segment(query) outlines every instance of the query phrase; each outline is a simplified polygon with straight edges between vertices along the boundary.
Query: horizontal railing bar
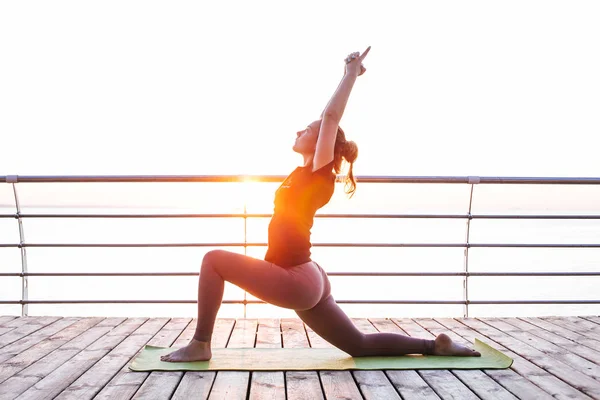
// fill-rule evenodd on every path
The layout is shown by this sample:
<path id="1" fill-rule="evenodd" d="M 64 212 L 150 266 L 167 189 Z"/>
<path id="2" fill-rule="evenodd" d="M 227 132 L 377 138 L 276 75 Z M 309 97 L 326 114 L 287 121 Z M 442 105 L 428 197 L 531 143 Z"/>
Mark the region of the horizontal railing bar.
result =
<path id="1" fill-rule="evenodd" d="M 600 248 L 600 244 L 477 244 L 471 243 L 465 246 L 473 248 Z"/>
<path id="2" fill-rule="evenodd" d="M 600 244 L 501 244 L 489 243 L 491 244 L 461 243 L 313 243 L 312 247 L 326 247 L 339 248 L 337 247 L 382 248 L 417 247 L 426 248 L 463 248 L 467 247 L 474 248 L 600 248 Z M 237 243 L 156 243 L 152 244 L 148 243 L 81 243 L 77 244 L 71 243 L 34 243 L 12 244 L 0 244 L 0 247 L 35 248 L 35 247 L 52 248 L 75 248 L 79 247 L 96 248 L 141 248 L 188 247 L 266 247 L 268 243 L 246 243 L 241 242 Z"/>
<path id="3" fill-rule="evenodd" d="M 0 302 L 0 304 L 129 304 L 127 303 L 136 304 L 196 304 L 197 300 L 29 300 L 25 301 L 19 300 L 6 300 Z M 425 300 L 421 301 L 401 300 L 379 301 L 344 300 L 336 300 L 337 303 L 358 304 L 464 304 L 464 301 L 449 301 Z M 260 300 L 223 300 L 221 304 L 269 304 Z"/>
<path id="4" fill-rule="evenodd" d="M 577 214 L 569 215 L 485 215 L 471 215 L 471 219 L 522 219 L 559 220 L 563 219 L 567 220 L 576 219 L 600 219 L 600 215 L 575 215 Z"/>
<path id="5" fill-rule="evenodd" d="M 367 305 L 382 304 L 420 304 L 473 305 L 493 305 L 526 304 L 600 304 L 600 299 L 598 300 L 503 300 L 499 301 L 493 300 L 471 300 L 467 301 L 461 300 L 456 301 L 450 300 L 447 301 L 443 300 L 335 300 L 339 304 L 363 304 Z M 196 304 L 197 300 L 1 300 L 0 304 Z M 223 300 L 221 304 L 269 304 L 260 300 Z"/>
<path id="6" fill-rule="evenodd" d="M 517 276 L 530 277 L 541 276 L 557 276 L 561 277 L 570 276 L 600 276 L 600 271 L 584 271 L 582 272 L 328 272 L 327 276 L 362 277 L 409 277 L 444 276 L 477 277 L 500 276 L 508 277 Z M 47 272 L 37 273 L 33 272 L 23 273 L 16 273 L 0 273 L 0 277 L 70 277 L 125 277 L 129 276 L 152 277 L 158 277 L 171 276 L 175 277 L 188 276 L 198 276 L 199 272 L 84 272 Z"/>
<path id="7" fill-rule="evenodd" d="M 492 300 L 488 301 L 475 301 L 471 300 L 466 303 L 473 305 L 525 305 L 530 304 L 534 305 L 537 304 L 541 305 L 546 304 L 546 305 L 565 304 L 600 304 L 600 299 L 596 300 L 514 300 L 510 300 L 496 301 Z"/>
<path id="8" fill-rule="evenodd" d="M 488 215 L 448 214 L 315 214 L 316 218 L 366 219 L 465 219 L 469 218 L 474 219 L 544 219 L 552 220 L 561 219 L 571 220 L 580 219 L 600 219 L 600 214 L 596 215 L 526 215 Z M 85 219 L 89 218 L 114 219 L 175 218 L 271 218 L 274 214 L 264 213 L 244 213 L 186 214 L 72 214 L 16 214 L 0 214 L 0 218 L 80 218 Z"/>
<path id="9" fill-rule="evenodd" d="M 476 277 L 499 276 L 571 276 L 600 276 L 600 271 L 583 271 L 581 272 L 397 272 L 332 272 L 326 273 L 330 276 L 359 276 L 363 277 L 367 276 L 449 276 L 463 276 Z"/>
<path id="10" fill-rule="evenodd" d="M 520 304 L 600 304 L 600 299 L 596 300 L 503 300 L 499 301 L 493 300 L 484 300 L 480 301 L 476 300 L 462 301 L 438 301 L 434 300 L 430 301 L 396 300 L 350 300 L 336 300 L 336 303 L 347 304 L 454 304 L 485 305 L 490 304 L 497 305 Z"/>
<path id="11" fill-rule="evenodd" d="M 23 248 L 28 247 L 33 248 L 37 247 L 50 248 L 68 248 L 87 247 L 92 248 L 96 247 L 101 248 L 132 248 L 143 247 L 141 248 L 155 247 L 159 248 L 166 247 L 239 247 L 250 246 L 251 244 L 245 244 L 242 242 L 237 243 L 158 243 L 154 244 L 146 243 L 128 243 L 124 244 L 106 243 L 102 243 L 98 244 L 90 243 L 81 244 L 65 243 L 52 244 L 44 243 L 35 244 L 31 243 L 15 244 L 0 244 L 0 247 L 12 247 Z M 266 246 L 266 244 L 253 244 L 255 246 Z"/>
<path id="12" fill-rule="evenodd" d="M 282 182 L 288 175 L 57 175 L 39 176 L 19 175 L 17 176 L 0 176 L 0 182 L 25 183 L 85 183 L 100 182 L 104 183 L 127 182 L 237 182 Z M 356 177 L 361 183 L 441 183 L 464 184 L 600 184 L 600 178 L 590 177 L 488 177 L 466 176 L 375 176 L 361 175 Z"/>
<path id="13" fill-rule="evenodd" d="M 10 214 L 0 215 L 0 217 L 7 218 L 100 218 L 114 219 L 124 218 L 122 219 L 135 218 L 271 218 L 274 214 L 266 213 L 232 213 L 228 214 L 224 213 L 206 214 L 24 214 Z M 360 219 L 393 219 L 404 218 L 427 219 L 431 218 L 436 219 L 463 219 L 468 218 L 468 215 L 446 214 L 348 214 L 316 214 L 315 218 L 338 218 L 345 219 L 349 218 Z M 600 219 L 600 215 L 597 215 L 598 219 Z"/>

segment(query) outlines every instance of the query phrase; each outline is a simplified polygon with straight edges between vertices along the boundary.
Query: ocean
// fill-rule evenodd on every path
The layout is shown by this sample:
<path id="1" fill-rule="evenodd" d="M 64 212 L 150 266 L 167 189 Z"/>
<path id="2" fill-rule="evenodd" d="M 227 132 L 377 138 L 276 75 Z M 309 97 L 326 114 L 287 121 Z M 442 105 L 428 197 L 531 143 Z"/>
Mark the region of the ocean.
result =
<path id="1" fill-rule="evenodd" d="M 268 218 L 220 218 L 30 218 L 30 214 L 204 214 L 271 213 L 276 183 L 245 182 L 239 183 L 22 183 L 16 184 L 26 244 L 182 243 L 266 243 Z M 468 224 L 466 218 L 394 218 L 316 218 L 312 233 L 313 257 L 327 272 L 463 272 L 465 268 L 465 248 L 458 247 L 321 247 L 322 243 L 358 243 L 363 245 L 381 243 L 460 244 L 466 242 Z M 129 247 L 125 248 L 61 247 L 28 247 L 26 251 L 28 272 L 198 272 L 203 255 L 214 247 Z M 319 214 L 425 214 L 468 215 L 471 186 L 466 184 L 392 184 L 360 183 L 353 199 L 346 198 L 340 183 L 330 204 L 320 210 Z M 197 293 L 197 276 L 162 277 L 29 277 L 29 300 L 134 300 L 195 300 Z M 532 185 L 483 184 L 474 186 L 471 210 L 472 215 L 600 215 L 600 185 Z M 475 219 L 470 221 L 469 244 L 600 244 L 600 219 Z M 468 250 L 468 268 L 471 272 L 600 272 L 600 248 L 496 248 L 474 247 Z M 600 300 L 600 276 L 506 277 L 468 277 L 469 300 Z M 463 300 L 465 278 L 459 276 L 363 277 L 335 277 L 331 277 L 333 296 L 338 300 Z M 29 306 L 28 315 L 93 316 L 196 316 L 195 304 L 50 304 Z M 461 317 L 465 311 L 464 305 L 422 305 L 400 304 L 355 305 L 341 304 L 350 317 Z M 599 315 L 600 304 L 583 305 L 469 305 L 469 316 Z M 224 304 L 218 317 L 295 317 L 293 311 L 267 305 Z M 17 247 L 0 247 L 0 273 L 21 272 L 21 253 Z M 0 221 L 0 244 L 16 244 L 20 241 L 18 221 L 13 217 L 2 217 Z M 21 299 L 21 277 L 0 277 L 0 301 Z M 12 184 L 0 184 L 0 215 L 9 216 L 16 212 Z M 267 248 L 263 246 L 233 246 L 224 248 L 262 259 Z M 224 300 L 254 299 L 233 285 L 227 283 Z M 21 315 L 21 305 L 0 305 L 0 315 Z"/>

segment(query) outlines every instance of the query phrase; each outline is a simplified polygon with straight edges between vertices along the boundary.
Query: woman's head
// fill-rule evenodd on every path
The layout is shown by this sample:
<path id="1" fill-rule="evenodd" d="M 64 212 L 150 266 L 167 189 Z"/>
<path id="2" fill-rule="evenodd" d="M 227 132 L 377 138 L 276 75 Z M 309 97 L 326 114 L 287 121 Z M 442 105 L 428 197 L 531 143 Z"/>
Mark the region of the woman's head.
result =
<path id="1" fill-rule="evenodd" d="M 321 122 L 320 120 L 317 120 L 308 125 L 304 130 L 298 131 L 295 143 L 293 147 L 293 150 L 298 153 L 304 155 L 313 155 L 315 151 Z"/>
<path id="2" fill-rule="evenodd" d="M 353 172 L 353 165 L 357 158 L 358 154 L 358 149 L 355 141 L 348 141 L 343 130 L 338 126 L 334 150 L 334 164 L 333 169 L 337 175 L 341 172 L 342 162 L 345 159 L 349 164 L 349 169 L 345 183 L 346 192 L 351 198 L 356 189 L 356 181 Z M 297 132 L 297 137 L 294 145 L 293 150 L 305 156 L 313 156 L 315 152 L 321 121 L 317 120 L 308 125 L 306 129 Z"/>

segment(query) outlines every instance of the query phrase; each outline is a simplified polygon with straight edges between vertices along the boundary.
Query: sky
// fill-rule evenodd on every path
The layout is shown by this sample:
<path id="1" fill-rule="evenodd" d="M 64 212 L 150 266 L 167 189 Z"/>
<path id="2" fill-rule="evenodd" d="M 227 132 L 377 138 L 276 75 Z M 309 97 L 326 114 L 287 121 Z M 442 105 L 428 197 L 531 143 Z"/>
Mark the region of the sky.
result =
<path id="1" fill-rule="evenodd" d="M 368 72 L 358 78 L 341 123 L 349 138 L 359 145 L 356 175 L 600 176 L 596 140 L 600 130 L 600 3 L 593 1 L 424 1 L 301 1 L 118 1 L 0 2 L 0 175 L 171 174 L 287 174 L 303 160 L 291 150 L 296 133 L 318 117 L 341 79 L 346 55 L 373 46 L 364 64 Z"/>
<path id="2" fill-rule="evenodd" d="M 342 77 L 346 55 L 371 47 L 364 75 L 358 78 L 341 123 L 347 135 L 360 146 L 354 174 L 396 176 L 529 176 L 600 177 L 597 140 L 600 129 L 600 5 L 598 1 L 400 1 L 308 0 L 300 2 L 266 1 L 56 1 L 0 2 L 0 175 L 129 175 L 287 174 L 303 160 L 291 150 L 297 132 L 319 117 Z M 38 185 L 18 184 L 19 197 L 26 212 L 40 211 L 35 207 L 72 206 L 197 207 L 205 198 L 205 185 L 152 184 L 152 189 L 131 185 Z M 328 212 L 466 213 L 470 193 L 468 185 L 389 185 L 378 192 L 360 190 L 350 203 L 339 188 Z M 505 185 L 476 186 L 473 213 L 519 212 L 598 213 L 599 187 L 520 187 L 509 193 Z M 585 221 L 571 229 L 518 225 L 516 239 L 511 227 L 474 221 L 471 241 L 511 241 L 528 236 L 553 242 L 552 233 L 566 241 L 598 242 L 598 229 Z M 198 212 L 225 212 L 224 207 L 247 205 L 250 212 L 271 212 L 273 185 L 260 190 L 252 183 L 234 188 L 208 186 L 219 205 Z M 44 221 L 25 220 L 28 242 L 56 241 L 57 230 Z M 452 230 L 451 242 L 464 240 L 464 220 L 437 226 L 436 236 Z M 0 240 L 7 243 L 18 242 L 15 219 L 0 225 Z M 0 211 L 14 206 L 11 185 L 0 185 Z M 46 253 L 30 251 L 31 267 L 46 268 Z M 253 224 L 250 240 L 265 241 L 266 224 Z M 60 227 L 80 240 L 92 240 L 68 222 Z M 431 228 L 421 238 L 417 230 L 395 241 L 415 242 L 429 238 Z M 325 221 L 315 240 L 333 242 Z M 594 261 L 585 251 L 577 254 L 587 263 L 580 268 L 591 269 Z M 178 234 L 195 232 L 196 226 L 183 222 Z M 32 290 L 32 298 L 45 295 L 41 284 Z M 326 268 L 345 267 L 324 257 Z M 455 267 L 462 268 L 462 249 L 458 249 Z M 344 234 L 357 233 L 336 219 Z M 12 265 L 19 271 L 21 259 L 16 251 Z M 55 252 L 57 265 L 64 265 L 63 253 Z M 108 225 L 89 234 L 110 233 Z M 508 262 L 492 268 L 521 267 Z M 360 236 L 334 238 L 362 241 Z M 492 255 L 485 262 L 506 260 Z M 197 257 L 186 260 L 196 269 Z M 474 250 L 472 269 L 478 264 Z M 441 266 L 425 258 L 432 268 Z M 377 230 L 363 229 L 364 236 Z"/>

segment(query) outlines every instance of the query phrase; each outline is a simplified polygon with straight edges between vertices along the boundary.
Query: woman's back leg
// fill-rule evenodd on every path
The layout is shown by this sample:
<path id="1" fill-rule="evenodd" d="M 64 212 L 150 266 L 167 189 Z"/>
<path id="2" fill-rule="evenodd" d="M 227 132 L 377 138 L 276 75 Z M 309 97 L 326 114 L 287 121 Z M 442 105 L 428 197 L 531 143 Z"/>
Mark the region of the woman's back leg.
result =
<path id="1" fill-rule="evenodd" d="M 316 333 L 331 344 L 353 356 L 397 355 L 414 354 L 433 354 L 434 340 L 415 338 L 393 333 L 381 333 L 365 334 L 359 331 L 352 321 L 339 306 L 331 295 L 330 295 L 310 310 L 296 311 L 297 315 Z"/>

